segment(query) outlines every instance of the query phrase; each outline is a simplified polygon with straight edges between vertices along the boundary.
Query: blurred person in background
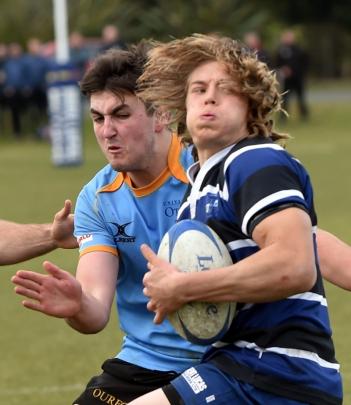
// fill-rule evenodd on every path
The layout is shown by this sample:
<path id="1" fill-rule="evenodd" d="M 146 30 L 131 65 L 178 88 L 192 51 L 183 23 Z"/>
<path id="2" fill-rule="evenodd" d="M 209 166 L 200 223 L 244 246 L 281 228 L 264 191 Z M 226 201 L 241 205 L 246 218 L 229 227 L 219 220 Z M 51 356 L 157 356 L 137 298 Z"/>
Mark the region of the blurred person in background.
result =
<path id="1" fill-rule="evenodd" d="M 4 87 L 6 74 L 4 68 L 5 63 L 7 56 L 7 47 L 5 43 L 0 43 L 0 127 L 3 131 L 4 121 L 4 112 L 6 104 L 5 102 L 4 91 Z"/>
<path id="2" fill-rule="evenodd" d="M 265 63 L 271 68 L 272 66 L 272 57 L 269 52 L 265 48 L 263 45 L 262 38 L 257 32 L 251 31 L 245 34 L 243 39 L 246 46 L 251 50 L 256 53 L 259 60 Z"/>
<path id="3" fill-rule="evenodd" d="M 35 37 L 30 37 L 27 42 L 27 51 L 24 55 L 23 60 L 24 78 L 24 82 L 22 91 L 22 95 L 24 99 L 24 107 L 30 114 L 30 122 L 38 138 L 42 138 L 41 133 L 42 129 L 47 123 L 48 116 L 47 111 L 48 104 L 47 99 L 47 87 L 46 76 L 49 69 L 49 60 L 42 55 L 42 43 L 40 39 Z"/>
<path id="4" fill-rule="evenodd" d="M 66 200 L 63 208 L 55 214 L 53 222 L 46 224 L 22 224 L 10 221 L 0 219 L 0 265 L 9 265 L 24 261 L 47 253 L 57 248 L 61 248 L 70 249 L 79 247 L 73 235 L 73 214 L 71 214 L 71 209 L 72 205 L 71 201 Z"/>
<path id="5" fill-rule="evenodd" d="M 306 79 L 308 68 L 308 55 L 297 42 L 294 31 L 290 30 L 286 30 L 281 35 L 280 42 L 277 48 L 276 55 L 275 65 L 281 85 L 283 93 L 283 109 L 289 113 L 291 96 L 295 93 L 300 116 L 304 120 L 308 118 L 309 112 L 306 100 Z"/>
<path id="6" fill-rule="evenodd" d="M 3 69 L 5 76 L 3 91 L 5 103 L 6 107 L 10 110 L 11 114 L 12 130 L 13 134 L 16 138 L 20 138 L 22 135 L 22 124 L 21 120 L 25 105 L 25 100 L 23 95 L 23 91 L 25 84 L 25 74 L 24 65 L 23 48 L 19 43 L 13 42 L 8 45 L 8 55 L 3 66 Z"/>
<path id="7" fill-rule="evenodd" d="M 69 35 L 70 55 L 70 61 L 78 70 L 79 80 L 82 78 L 89 64 L 91 54 L 87 46 L 86 47 L 86 42 L 84 37 L 82 33 L 78 31 L 74 31 Z"/>
<path id="8" fill-rule="evenodd" d="M 107 24 L 102 28 L 101 37 L 101 41 L 100 52 L 103 52 L 109 49 L 113 48 L 122 49 L 126 49 L 127 47 L 126 43 L 124 41 L 121 36 L 119 29 L 116 25 L 111 24 Z"/>

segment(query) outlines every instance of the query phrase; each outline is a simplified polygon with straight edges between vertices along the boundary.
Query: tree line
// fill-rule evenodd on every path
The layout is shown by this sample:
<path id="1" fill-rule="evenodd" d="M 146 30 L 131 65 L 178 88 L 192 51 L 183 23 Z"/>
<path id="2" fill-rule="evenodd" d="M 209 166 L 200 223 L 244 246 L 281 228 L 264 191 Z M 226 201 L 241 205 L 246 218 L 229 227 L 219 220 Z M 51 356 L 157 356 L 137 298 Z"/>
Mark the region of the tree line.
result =
<path id="1" fill-rule="evenodd" d="M 246 31 L 254 31 L 259 32 L 268 50 L 272 50 L 276 47 L 280 32 L 287 27 L 297 30 L 300 41 L 310 55 L 310 71 L 314 76 L 325 77 L 351 77 L 351 2 L 347 0 L 279 0 L 206 0 L 67 0 L 70 31 L 78 31 L 87 36 L 96 37 L 100 35 L 102 26 L 112 23 L 118 25 L 125 41 L 129 43 L 135 42 L 143 38 L 150 38 L 166 41 L 175 37 L 181 37 L 196 32 L 206 33 L 215 32 L 241 39 Z M 48 41 L 53 39 L 54 32 L 52 15 L 53 11 L 52 0 L 1 0 L 0 9 L 0 42 L 17 41 L 24 44 L 28 37 L 35 36 Z"/>

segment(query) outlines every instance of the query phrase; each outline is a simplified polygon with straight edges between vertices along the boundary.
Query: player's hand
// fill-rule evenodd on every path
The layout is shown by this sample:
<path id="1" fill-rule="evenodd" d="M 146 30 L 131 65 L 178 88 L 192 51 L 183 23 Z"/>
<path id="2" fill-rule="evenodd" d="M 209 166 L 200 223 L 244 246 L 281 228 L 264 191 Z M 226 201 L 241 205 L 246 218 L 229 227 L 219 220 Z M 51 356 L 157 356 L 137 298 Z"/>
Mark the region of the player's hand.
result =
<path id="1" fill-rule="evenodd" d="M 72 213 L 71 215 L 72 203 L 70 200 L 66 200 L 62 209 L 55 214 L 54 219 L 52 225 L 52 231 L 51 229 L 52 238 L 57 247 L 62 248 L 68 249 L 77 248 L 78 244 L 76 239 L 73 235 L 74 225 L 74 217 Z"/>
<path id="2" fill-rule="evenodd" d="M 154 323 L 158 324 L 162 322 L 168 314 L 175 311 L 181 307 L 184 303 L 181 298 L 180 283 L 183 274 L 174 266 L 165 260 L 157 256 L 149 246 L 143 244 L 141 247 L 141 251 L 143 255 L 148 262 L 147 266 L 149 270 L 145 275 L 143 281 L 144 287 L 143 292 L 149 299 L 147 306 L 147 310 L 155 312 Z"/>
<path id="3" fill-rule="evenodd" d="M 45 261 L 42 266 L 48 274 L 43 274 L 25 270 L 19 270 L 10 280 L 16 285 L 15 290 L 16 294 L 22 295 L 27 298 L 22 303 L 24 307 L 49 315 L 60 318 L 68 318 L 77 314 L 80 309 L 82 298 L 82 289 L 80 284 L 75 277 L 50 262 Z"/>

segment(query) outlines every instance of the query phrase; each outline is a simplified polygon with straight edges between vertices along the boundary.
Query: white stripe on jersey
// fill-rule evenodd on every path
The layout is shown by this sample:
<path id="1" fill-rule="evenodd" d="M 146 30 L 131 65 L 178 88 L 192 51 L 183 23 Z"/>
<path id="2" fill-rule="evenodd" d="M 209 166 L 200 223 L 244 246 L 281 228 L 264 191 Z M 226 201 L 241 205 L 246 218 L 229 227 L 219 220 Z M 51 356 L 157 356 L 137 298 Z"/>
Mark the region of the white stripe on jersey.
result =
<path id="1" fill-rule="evenodd" d="M 244 240 L 238 240 L 227 243 L 227 247 L 229 251 L 233 251 L 239 249 L 247 247 L 257 247 L 258 245 L 251 239 L 246 239 Z"/>
<path id="2" fill-rule="evenodd" d="M 322 305 L 326 307 L 328 306 L 326 298 L 319 294 L 316 294 L 312 292 L 306 292 L 304 293 L 298 294 L 287 297 L 289 299 L 297 299 L 311 301 L 316 301 L 320 303 Z"/>
<path id="3" fill-rule="evenodd" d="M 295 357 L 308 360 L 313 361 L 317 363 L 322 367 L 329 368 L 339 371 L 340 365 L 336 363 L 332 363 L 325 360 L 317 355 L 319 354 L 308 351 L 298 349 L 284 348 L 276 347 L 262 348 L 258 346 L 254 343 L 252 343 L 245 341 L 238 341 L 234 343 L 235 346 L 252 350 L 252 349 L 257 351 L 260 353 L 259 357 L 261 358 L 264 353 L 267 352 L 277 353 L 291 357 Z"/>
<path id="4" fill-rule="evenodd" d="M 249 222 L 255 214 L 271 203 L 287 197 L 296 196 L 304 200 L 303 194 L 297 190 L 291 189 L 289 190 L 282 190 L 278 192 L 270 194 L 270 195 L 262 199 L 252 206 L 246 213 L 243 219 L 242 228 L 242 232 L 247 235 L 247 226 Z"/>
<path id="5" fill-rule="evenodd" d="M 189 198 L 188 196 L 188 200 L 183 203 L 179 209 L 177 214 L 177 218 L 178 220 L 181 216 L 183 211 L 189 206 L 189 201 L 188 203 Z"/>
<path id="6" fill-rule="evenodd" d="M 244 153 L 251 150 L 268 148 L 283 151 L 285 151 L 285 149 L 279 145 L 275 144 L 261 144 L 257 145 L 253 145 L 244 147 L 234 152 L 226 159 L 224 167 L 224 173 L 225 173 L 228 167 L 234 159 L 235 159 L 243 153 Z"/>
<path id="7" fill-rule="evenodd" d="M 318 294 L 311 292 L 304 292 L 306 293 L 296 294 L 285 298 L 288 299 L 296 299 L 310 301 L 314 301 L 318 302 L 322 305 L 328 307 L 326 298 L 319 294 Z M 256 304 L 253 303 L 246 303 L 246 304 L 242 306 L 238 312 L 239 312 L 250 309 L 250 308 Z"/>

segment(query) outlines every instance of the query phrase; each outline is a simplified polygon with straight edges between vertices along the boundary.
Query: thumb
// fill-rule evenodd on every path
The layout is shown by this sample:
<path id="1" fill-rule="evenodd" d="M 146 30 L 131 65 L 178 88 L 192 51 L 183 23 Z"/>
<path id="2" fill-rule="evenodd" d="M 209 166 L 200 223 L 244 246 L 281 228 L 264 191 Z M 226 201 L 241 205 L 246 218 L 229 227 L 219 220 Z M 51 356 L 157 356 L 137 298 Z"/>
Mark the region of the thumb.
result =
<path id="1" fill-rule="evenodd" d="M 71 200 L 65 200 L 63 208 L 59 211 L 57 212 L 56 217 L 57 220 L 62 220 L 69 216 L 69 215 L 71 212 L 72 207 L 72 203 Z"/>
<path id="2" fill-rule="evenodd" d="M 142 244 L 140 248 L 141 252 L 146 260 L 150 263 L 154 265 L 157 260 L 157 256 L 155 252 L 147 245 L 146 244 Z"/>

